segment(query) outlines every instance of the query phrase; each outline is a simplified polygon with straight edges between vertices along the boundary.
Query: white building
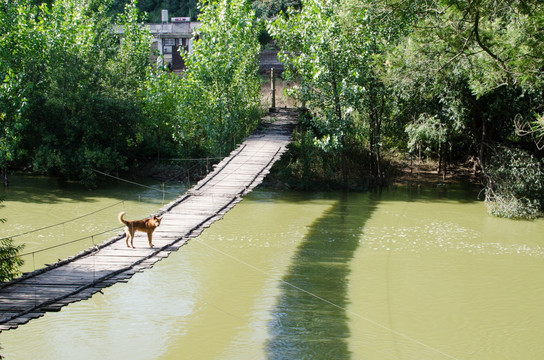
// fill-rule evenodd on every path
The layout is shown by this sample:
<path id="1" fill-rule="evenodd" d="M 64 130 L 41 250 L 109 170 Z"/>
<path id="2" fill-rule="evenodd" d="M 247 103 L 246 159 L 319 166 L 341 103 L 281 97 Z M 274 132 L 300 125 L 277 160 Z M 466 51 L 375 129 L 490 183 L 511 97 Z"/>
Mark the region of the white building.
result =
<path id="1" fill-rule="evenodd" d="M 153 38 L 151 46 L 155 53 L 150 57 L 153 62 L 159 61 L 173 70 L 178 71 L 185 68 L 181 53 L 183 51 L 190 53 L 192 52 L 193 39 L 197 31 L 200 26 L 200 22 L 190 21 L 190 17 L 173 17 L 169 20 L 167 11 L 163 9 L 162 18 L 163 22 L 159 24 L 151 23 L 145 25 L 149 30 Z M 123 26 L 117 26 L 114 31 L 122 38 L 124 31 Z M 155 56 L 158 51 L 159 57 Z"/>
<path id="2" fill-rule="evenodd" d="M 172 17 L 168 22 L 168 16 L 166 11 L 166 17 L 163 9 L 163 23 L 159 24 L 147 24 L 151 33 L 154 37 L 152 48 L 158 50 L 164 61 L 164 65 L 170 64 L 172 70 L 180 70 L 184 68 L 184 63 L 180 51 L 192 52 L 192 43 L 195 32 L 200 26 L 200 22 L 191 22 L 189 17 Z"/>

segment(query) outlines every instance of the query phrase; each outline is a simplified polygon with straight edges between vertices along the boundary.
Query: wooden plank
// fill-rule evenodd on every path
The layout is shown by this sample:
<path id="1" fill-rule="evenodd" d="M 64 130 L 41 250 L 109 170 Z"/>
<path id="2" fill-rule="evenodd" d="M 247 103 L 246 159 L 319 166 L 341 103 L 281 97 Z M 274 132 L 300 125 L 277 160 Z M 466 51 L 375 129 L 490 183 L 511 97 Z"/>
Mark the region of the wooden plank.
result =
<path id="1" fill-rule="evenodd" d="M 48 274 L 46 273 L 41 276 L 27 280 L 25 283 L 33 285 L 39 284 L 50 285 L 52 286 L 61 284 L 65 286 L 82 286 L 86 284 L 91 283 L 97 278 L 104 276 L 112 270 L 111 268 L 95 271 L 80 271 L 76 274 L 64 273 L 66 274 Z"/>
<path id="2" fill-rule="evenodd" d="M 12 299 L 26 299 L 30 296 L 36 297 L 37 296 L 55 296 L 63 293 L 67 293 L 76 289 L 76 286 L 68 286 L 56 287 L 45 285 L 41 285 L 19 284 L 9 289 L 9 292 L 3 292 L 0 302 L 4 301 L 4 300 L 8 301 Z"/>
<path id="3" fill-rule="evenodd" d="M 93 256 L 95 257 L 78 260 L 77 264 L 82 268 L 86 268 L 92 271 L 98 269 L 112 269 L 119 268 L 130 265 L 134 263 L 134 258 L 128 257 L 104 256 Z M 111 266 L 105 266 L 109 264 Z"/>
<path id="4" fill-rule="evenodd" d="M 151 254 L 155 250 L 149 247 L 127 248 L 126 245 L 121 248 L 109 248 L 101 250 L 98 254 L 101 256 L 120 256 L 134 258 L 141 258 Z"/>
<path id="5" fill-rule="evenodd" d="M 14 329 L 21 325 L 25 324 L 29 321 L 36 318 L 42 317 L 45 314 L 42 312 L 31 312 L 26 314 L 18 316 L 16 319 L 2 324 L 0 324 L 0 331 Z M 14 312 L 16 313 L 11 313 L 11 315 L 6 317 L 5 318 L 5 319 L 9 319 L 18 314 L 18 313 Z M 1 317 L 0 321 L 2 321 Z"/>

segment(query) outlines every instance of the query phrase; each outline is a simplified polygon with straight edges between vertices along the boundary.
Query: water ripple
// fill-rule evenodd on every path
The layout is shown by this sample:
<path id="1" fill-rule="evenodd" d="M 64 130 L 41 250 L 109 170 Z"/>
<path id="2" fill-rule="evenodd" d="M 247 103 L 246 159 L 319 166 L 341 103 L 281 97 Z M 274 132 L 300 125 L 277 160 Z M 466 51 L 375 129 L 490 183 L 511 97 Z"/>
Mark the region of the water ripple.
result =
<path id="1" fill-rule="evenodd" d="M 401 226 L 390 226 L 379 228 L 367 228 L 359 241 L 365 248 L 377 251 L 414 252 L 432 251 L 441 250 L 446 252 L 451 251 L 476 254 L 499 255 L 544 256 L 544 248 L 537 245 L 517 244 L 503 244 L 492 241 L 482 241 L 482 234 L 475 230 L 466 228 L 452 222 L 433 222 L 428 224 L 405 227 Z"/>

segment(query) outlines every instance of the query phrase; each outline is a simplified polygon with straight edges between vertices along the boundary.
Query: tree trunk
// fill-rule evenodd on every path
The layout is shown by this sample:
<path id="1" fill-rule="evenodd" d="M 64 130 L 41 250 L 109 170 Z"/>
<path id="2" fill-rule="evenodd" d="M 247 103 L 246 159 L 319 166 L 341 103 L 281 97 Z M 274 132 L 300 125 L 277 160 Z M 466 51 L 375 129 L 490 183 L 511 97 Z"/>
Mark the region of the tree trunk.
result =
<path id="1" fill-rule="evenodd" d="M 344 186 L 347 190 L 348 186 L 348 183 L 347 168 L 345 152 L 343 151 L 342 152 L 341 157 L 341 161 L 342 173 Z"/>
<path id="2" fill-rule="evenodd" d="M 369 122 L 369 160 L 370 158 L 369 164 L 369 168 L 370 174 L 374 174 L 373 157 L 374 138 L 374 134 L 373 129 L 372 122 Z"/>
<path id="3" fill-rule="evenodd" d="M 376 150 L 376 162 L 377 170 L 378 182 L 380 186 L 383 185 L 383 174 L 381 166 L 381 160 L 380 147 L 378 142 Z"/>
<path id="4" fill-rule="evenodd" d="M 8 179 L 7 168 L 5 165 L 3 168 L 3 175 L 4 187 L 7 188 L 9 184 Z"/>
<path id="5" fill-rule="evenodd" d="M 379 93 L 378 96 L 381 96 L 380 107 L 376 109 L 374 115 L 375 126 L 376 142 L 375 140 L 376 150 L 375 154 L 376 156 L 376 162 L 378 182 L 381 187 L 384 182 L 384 177 L 382 168 L 381 163 L 381 153 L 380 149 L 381 143 L 381 124 L 385 102 L 384 98 L 383 93 Z"/>
<path id="6" fill-rule="evenodd" d="M 160 131 L 158 129 L 157 131 L 157 161 L 161 160 L 160 159 L 160 155 L 161 141 Z"/>
<path id="7" fill-rule="evenodd" d="M 487 129 L 486 120 L 482 118 L 482 126 L 481 139 L 479 153 L 479 161 L 481 170 L 483 175 L 487 177 L 486 166 L 486 161 L 485 156 L 486 152 L 485 150 L 487 138 Z"/>
<path id="8" fill-rule="evenodd" d="M 443 164 L 443 176 L 442 178 L 444 182 L 445 182 L 447 174 L 447 163 L 448 165 L 447 156 L 447 150 L 446 146 L 442 146 L 443 150 L 442 160 Z"/>
<path id="9" fill-rule="evenodd" d="M 383 174 L 381 165 L 380 142 L 381 121 L 380 121 L 376 112 L 374 108 L 370 108 L 371 117 L 370 121 L 371 125 L 370 138 L 371 172 L 377 179 L 380 186 L 383 184 Z"/>
<path id="10" fill-rule="evenodd" d="M 438 146 L 439 162 L 437 170 L 437 174 L 441 174 L 440 173 L 442 169 L 442 163 L 443 159 L 442 154 L 442 147 L 440 143 Z"/>

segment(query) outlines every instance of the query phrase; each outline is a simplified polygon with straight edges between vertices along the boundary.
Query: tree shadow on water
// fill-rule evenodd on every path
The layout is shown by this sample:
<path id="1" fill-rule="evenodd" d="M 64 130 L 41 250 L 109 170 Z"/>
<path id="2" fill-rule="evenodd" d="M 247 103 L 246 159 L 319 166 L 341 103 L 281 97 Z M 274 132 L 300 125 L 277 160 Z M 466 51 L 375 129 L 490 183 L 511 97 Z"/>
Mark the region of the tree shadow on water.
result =
<path id="1" fill-rule="evenodd" d="M 269 359 L 345 359 L 350 357 L 348 342 L 350 335 L 347 315 L 345 309 L 348 304 L 348 291 L 350 264 L 358 247 L 365 224 L 375 210 L 376 202 L 370 199 L 369 194 L 343 193 L 336 204 L 314 223 L 294 256 L 293 263 L 280 285 L 281 291 L 277 304 L 272 313 L 273 317 L 269 324 L 270 338 L 265 348 Z"/>
<path id="2" fill-rule="evenodd" d="M 0 187 L 0 195 L 7 202 L 13 201 L 22 203 L 43 204 L 88 203 L 98 202 L 97 198 L 108 198 L 122 200 L 151 199 L 160 199 L 162 195 L 162 190 L 166 190 L 166 197 L 171 200 L 182 194 L 186 188 L 184 184 L 178 183 L 172 183 L 164 189 L 164 183 L 150 179 L 142 178 L 130 180 L 133 184 L 106 178 L 101 182 L 99 188 L 92 190 L 78 183 L 62 181 L 54 177 L 17 174 L 10 176 L 10 185 L 7 189 Z"/>

